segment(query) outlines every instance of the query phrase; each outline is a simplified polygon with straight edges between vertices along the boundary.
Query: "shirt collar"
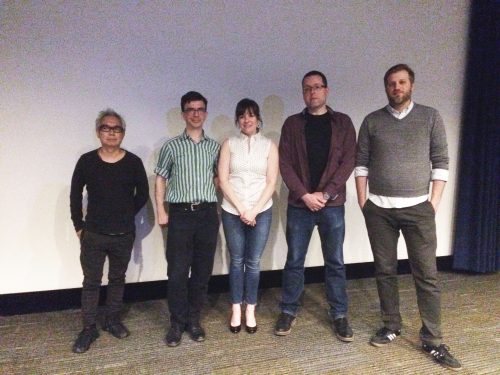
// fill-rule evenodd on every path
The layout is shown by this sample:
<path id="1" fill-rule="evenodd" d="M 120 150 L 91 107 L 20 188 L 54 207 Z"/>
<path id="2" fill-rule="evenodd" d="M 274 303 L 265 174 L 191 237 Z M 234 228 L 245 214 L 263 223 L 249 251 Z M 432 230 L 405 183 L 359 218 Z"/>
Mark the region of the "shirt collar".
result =
<path id="1" fill-rule="evenodd" d="M 181 136 L 183 140 L 189 140 L 194 142 L 192 138 L 188 135 L 186 130 L 185 129 Z M 202 130 L 202 135 L 200 139 L 200 142 L 204 141 L 206 138 L 204 130 Z"/>
<path id="2" fill-rule="evenodd" d="M 250 139 L 251 141 L 255 140 L 255 141 L 261 138 L 261 133 L 259 130 L 255 135 L 249 136 L 246 135 L 242 132 L 239 133 L 239 137 L 241 140 L 245 140 Z"/>
<path id="3" fill-rule="evenodd" d="M 327 113 L 331 114 L 330 115 L 334 112 L 332 108 L 327 105 L 326 107 L 327 109 Z M 308 107 L 304 108 L 302 112 L 300 113 L 304 116 L 309 113 L 307 108 Z"/>
<path id="4" fill-rule="evenodd" d="M 392 115 L 397 118 L 400 119 L 404 118 L 413 108 L 414 106 L 414 102 L 412 101 L 410 101 L 410 103 L 407 108 L 404 109 L 400 112 L 395 109 L 388 104 L 386 107 L 389 112 Z"/>

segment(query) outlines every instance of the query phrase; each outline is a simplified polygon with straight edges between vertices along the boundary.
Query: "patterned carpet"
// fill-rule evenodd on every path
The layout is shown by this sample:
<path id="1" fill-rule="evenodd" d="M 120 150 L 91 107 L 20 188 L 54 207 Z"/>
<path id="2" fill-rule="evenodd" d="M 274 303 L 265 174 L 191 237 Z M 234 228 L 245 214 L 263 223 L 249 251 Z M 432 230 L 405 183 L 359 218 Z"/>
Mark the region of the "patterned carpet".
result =
<path id="1" fill-rule="evenodd" d="M 262 290 L 258 310 L 259 331 L 252 336 L 243 331 L 236 335 L 228 331 L 229 303 L 228 294 L 210 294 L 203 322 L 208 338 L 204 343 L 192 342 L 185 333 L 180 346 L 171 349 L 163 343 L 168 313 L 165 300 L 155 300 L 127 305 L 124 321 L 132 333 L 130 337 L 119 341 L 104 331 L 87 353 L 78 355 L 71 352 L 71 345 L 80 328 L 79 310 L 0 317 L 0 374 L 363 374 L 449 374 L 450 370 L 444 369 L 419 349 L 418 333 L 420 326 L 413 283 L 410 275 L 400 276 L 401 305 L 404 322 L 403 335 L 387 347 L 376 348 L 368 344 L 369 338 L 380 325 L 378 298 L 374 278 L 348 281 L 350 303 L 350 319 L 355 335 L 354 343 L 339 342 L 332 333 L 327 315 L 323 284 L 308 284 L 303 299 L 304 305 L 291 334 L 285 337 L 278 337 L 273 334 L 273 326 L 278 314 L 279 289 Z M 470 275 L 441 272 L 444 341 L 463 365 L 462 374 L 500 374 L 500 274 Z"/>

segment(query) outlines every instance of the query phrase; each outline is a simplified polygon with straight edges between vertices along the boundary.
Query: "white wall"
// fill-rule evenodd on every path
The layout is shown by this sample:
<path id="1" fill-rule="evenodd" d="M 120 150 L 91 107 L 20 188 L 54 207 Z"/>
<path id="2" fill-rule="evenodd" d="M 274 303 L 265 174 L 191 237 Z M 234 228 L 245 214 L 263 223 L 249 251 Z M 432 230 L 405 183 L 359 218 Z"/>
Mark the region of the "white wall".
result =
<path id="1" fill-rule="evenodd" d="M 278 141 L 283 119 L 303 108 L 300 81 L 305 72 L 314 69 L 322 70 L 330 81 L 330 106 L 351 116 L 358 130 L 364 115 L 386 104 L 382 81 L 384 71 L 395 63 L 406 62 L 417 72 L 415 101 L 439 108 L 446 124 L 451 162 L 451 178 L 438 214 L 438 255 L 450 255 L 451 248 L 458 142 L 465 58 L 468 1 L 255 1 L 64 1 L 0 1 L 0 294 L 79 287 L 83 278 L 79 262 L 79 246 L 69 216 L 69 186 L 72 172 L 79 155 L 98 146 L 93 129 L 93 122 L 99 110 L 110 106 L 124 115 L 129 125 L 123 146 L 143 158 L 151 183 L 157 154 L 163 142 L 183 130 L 179 106 L 180 96 L 189 90 L 198 90 L 208 98 L 209 115 L 206 124 L 208 134 L 220 140 L 234 131 L 232 124 L 235 104 L 243 97 L 253 98 L 262 106 L 266 134 Z M 149 204 L 138 217 L 138 235 L 127 277 L 128 282 L 148 281 L 166 279 L 166 271 L 162 231 L 154 223 L 153 205 Z M 372 260 L 363 219 L 356 203 L 354 180 L 348 180 L 348 200 L 346 204 L 347 233 L 344 251 L 346 263 L 368 262 Z M 283 228 L 285 220 L 286 188 L 282 185 L 277 189 L 273 232 L 263 259 L 263 269 L 280 269 L 284 265 L 286 250 Z M 228 256 L 221 229 L 213 274 L 227 273 Z M 307 261 L 308 266 L 322 265 L 319 239 L 314 235 Z M 406 258 L 405 244 L 401 240 L 400 257 Z"/>

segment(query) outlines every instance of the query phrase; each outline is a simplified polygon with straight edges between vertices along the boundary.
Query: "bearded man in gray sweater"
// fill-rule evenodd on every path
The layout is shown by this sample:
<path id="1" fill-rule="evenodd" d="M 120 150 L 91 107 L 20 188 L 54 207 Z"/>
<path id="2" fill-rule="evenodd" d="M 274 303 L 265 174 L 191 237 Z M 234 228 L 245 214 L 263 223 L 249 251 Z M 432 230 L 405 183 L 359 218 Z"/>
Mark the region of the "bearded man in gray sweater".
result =
<path id="1" fill-rule="evenodd" d="M 433 108 L 414 103 L 411 98 L 414 85 L 415 74 L 410 67 L 404 64 L 399 64 L 389 68 L 384 77 L 385 90 L 389 101 L 387 106 L 368 115 L 361 125 L 358 140 L 355 175 L 358 201 L 363 213 L 374 258 L 376 279 L 384 326 L 369 340 L 372 345 L 380 347 L 390 343 L 401 334 L 402 319 L 400 314 L 397 273 L 397 241 L 401 231 L 407 245 L 408 257 L 416 287 L 418 306 L 422 322 L 420 333 L 422 349 L 442 365 L 455 370 L 460 369 L 461 365 L 451 354 L 448 347 L 442 343 L 440 293 L 437 283 L 436 250 L 437 245 L 436 236 L 435 216 L 448 176 L 448 154 L 446 136 L 443 121 L 438 111 Z M 432 189 L 429 197 L 429 184 L 432 180 Z M 369 182 L 369 197 L 366 189 Z"/>

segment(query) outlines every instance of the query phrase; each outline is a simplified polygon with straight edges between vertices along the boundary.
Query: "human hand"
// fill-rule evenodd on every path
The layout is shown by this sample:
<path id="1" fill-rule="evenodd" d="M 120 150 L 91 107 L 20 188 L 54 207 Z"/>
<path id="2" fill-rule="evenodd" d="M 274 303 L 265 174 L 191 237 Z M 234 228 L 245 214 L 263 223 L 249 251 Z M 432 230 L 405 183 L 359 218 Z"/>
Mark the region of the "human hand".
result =
<path id="1" fill-rule="evenodd" d="M 255 226 L 256 224 L 256 219 L 255 221 L 256 214 L 252 211 L 254 210 L 246 210 L 248 211 L 243 211 L 240 216 L 241 221 L 247 225 L 251 226 Z"/>
<path id="2" fill-rule="evenodd" d="M 158 216 L 157 220 L 159 225 L 162 226 L 167 226 L 168 224 L 169 218 L 168 214 L 164 211 L 163 212 L 159 211 L 158 212 Z"/>
<path id="3" fill-rule="evenodd" d="M 316 192 L 314 193 L 310 193 L 306 194 L 301 198 L 308 208 L 312 211 L 318 211 L 324 207 L 327 201 L 323 198 L 323 194 L 320 192 Z"/>
<path id="4" fill-rule="evenodd" d="M 439 201 L 433 201 L 431 198 L 430 202 L 434 210 L 434 213 L 437 213 L 437 210 L 439 205 Z"/>

